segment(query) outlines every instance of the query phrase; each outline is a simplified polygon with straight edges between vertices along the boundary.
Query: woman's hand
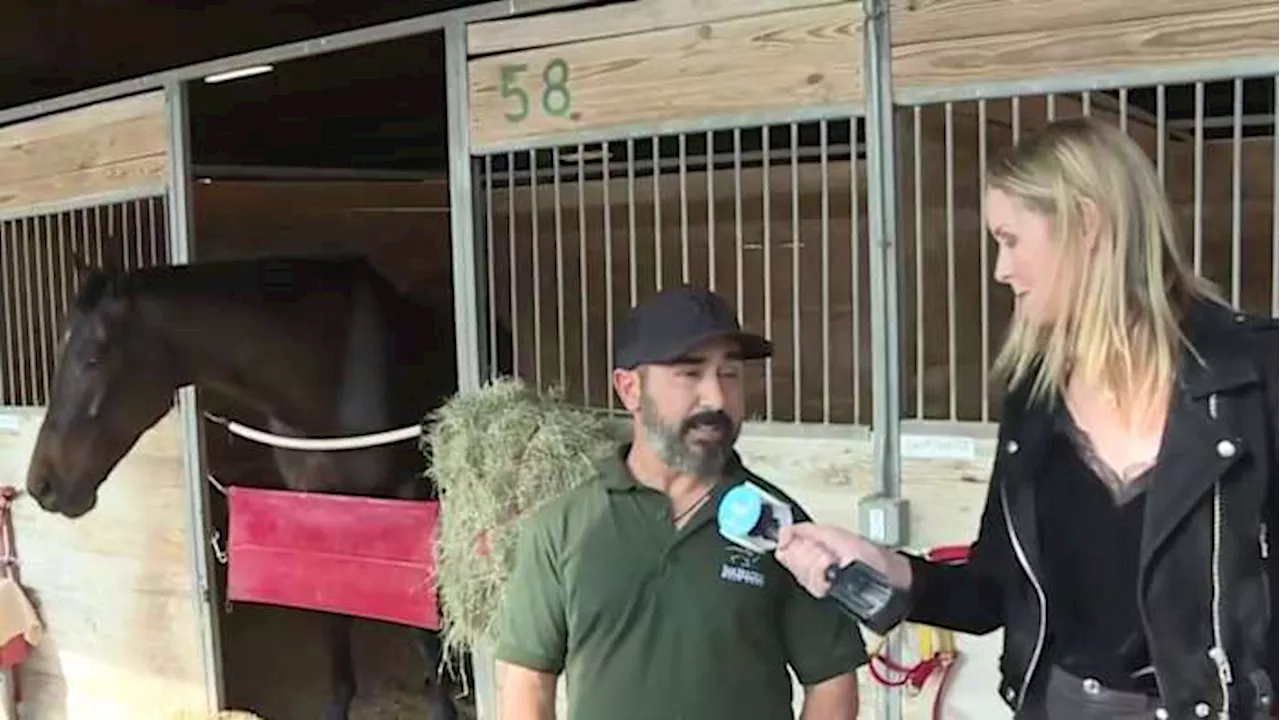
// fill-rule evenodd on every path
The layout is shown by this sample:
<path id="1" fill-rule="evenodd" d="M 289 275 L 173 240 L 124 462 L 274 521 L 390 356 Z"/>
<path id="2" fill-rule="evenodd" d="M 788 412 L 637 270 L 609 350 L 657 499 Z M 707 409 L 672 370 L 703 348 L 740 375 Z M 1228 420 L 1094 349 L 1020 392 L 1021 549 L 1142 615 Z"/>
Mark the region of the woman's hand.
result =
<path id="1" fill-rule="evenodd" d="M 826 577 L 827 568 L 833 564 L 843 567 L 856 560 L 871 566 L 887 576 L 891 584 L 902 589 L 909 589 L 911 582 L 911 568 L 906 559 L 854 533 L 835 527 L 806 522 L 784 527 L 779 531 L 779 545 L 775 552 L 776 559 L 790 571 L 799 583 L 815 597 L 823 597 L 829 592 L 830 584 Z"/>

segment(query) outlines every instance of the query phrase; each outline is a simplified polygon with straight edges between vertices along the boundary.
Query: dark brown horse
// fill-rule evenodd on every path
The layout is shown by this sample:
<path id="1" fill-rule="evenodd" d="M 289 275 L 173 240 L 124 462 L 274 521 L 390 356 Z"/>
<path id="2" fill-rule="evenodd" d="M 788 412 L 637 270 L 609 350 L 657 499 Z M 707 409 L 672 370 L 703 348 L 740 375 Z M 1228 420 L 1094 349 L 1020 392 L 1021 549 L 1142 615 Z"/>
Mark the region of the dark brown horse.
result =
<path id="1" fill-rule="evenodd" d="M 190 385 L 258 413 L 278 435 L 318 437 L 359 435 L 416 424 L 457 390 L 452 305 L 434 307 L 406 298 L 361 257 L 274 258 L 146 268 L 126 273 L 90 270 L 68 315 L 47 410 L 30 463 L 27 490 L 44 510 L 75 518 L 93 510 L 100 485 L 141 436 L 171 409 L 176 389 Z M 414 440 L 370 449 L 317 452 L 271 450 L 285 489 L 425 500 L 436 495 L 423 473 L 427 463 Z M 356 691 L 350 644 L 351 617 L 330 614 L 332 693 L 325 720 L 345 720 Z M 454 679 L 439 672 L 442 650 L 439 633 L 416 629 L 424 655 L 433 720 L 455 717 Z M 511 342 L 503 332 L 499 344 Z M 470 669 L 468 657 L 459 666 Z"/>

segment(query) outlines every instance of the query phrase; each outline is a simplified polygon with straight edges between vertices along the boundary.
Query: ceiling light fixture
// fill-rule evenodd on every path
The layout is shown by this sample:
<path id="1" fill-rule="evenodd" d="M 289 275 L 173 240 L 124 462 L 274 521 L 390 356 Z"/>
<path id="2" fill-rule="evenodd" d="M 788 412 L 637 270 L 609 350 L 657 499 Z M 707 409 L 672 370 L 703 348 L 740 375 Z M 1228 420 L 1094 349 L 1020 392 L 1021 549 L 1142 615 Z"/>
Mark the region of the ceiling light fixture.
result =
<path id="1" fill-rule="evenodd" d="M 212 74 L 204 77 L 204 82 L 208 84 L 223 82 L 266 73 L 270 72 L 274 69 L 272 65 L 258 65 Z"/>

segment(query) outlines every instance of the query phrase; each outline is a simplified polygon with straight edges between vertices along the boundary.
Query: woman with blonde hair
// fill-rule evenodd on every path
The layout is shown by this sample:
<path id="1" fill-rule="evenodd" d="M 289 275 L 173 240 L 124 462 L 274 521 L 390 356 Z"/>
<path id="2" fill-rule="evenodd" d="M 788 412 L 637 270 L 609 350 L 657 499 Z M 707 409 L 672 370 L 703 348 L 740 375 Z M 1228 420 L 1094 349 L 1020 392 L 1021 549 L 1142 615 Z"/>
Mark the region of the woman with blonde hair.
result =
<path id="1" fill-rule="evenodd" d="M 996 366 L 1006 385 L 997 454 L 976 541 L 966 564 L 947 565 L 883 548 L 855 534 L 807 523 L 783 530 L 777 557 L 816 596 L 828 593 L 827 567 L 861 561 L 884 572 L 905 598 L 905 610 L 879 633 L 903 619 L 975 634 L 1004 628 L 1000 695 L 1020 720 L 1274 717 L 1277 674 L 1276 574 L 1277 454 L 1277 321 L 1236 312 L 1191 271 L 1179 246 L 1172 213 L 1147 155 L 1120 130 L 1097 120 L 1076 118 L 1053 123 L 994 162 L 985 186 L 989 231 L 999 250 L 994 276 L 1015 294 L 1015 312 Z"/>

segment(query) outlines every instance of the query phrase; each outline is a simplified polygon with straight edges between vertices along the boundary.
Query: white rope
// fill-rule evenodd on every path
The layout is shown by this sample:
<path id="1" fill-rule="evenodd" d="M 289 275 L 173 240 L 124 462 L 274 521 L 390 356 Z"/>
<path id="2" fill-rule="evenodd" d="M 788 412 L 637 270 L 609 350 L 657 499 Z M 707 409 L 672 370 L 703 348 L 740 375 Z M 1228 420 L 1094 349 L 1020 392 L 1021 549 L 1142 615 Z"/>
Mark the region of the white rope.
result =
<path id="1" fill-rule="evenodd" d="M 250 427 L 234 421 L 206 412 L 205 417 L 211 421 L 223 426 L 230 432 L 238 436 L 266 445 L 279 448 L 308 451 L 330 451 L 358 449 L 387 445 L 421 437 L 422 427 L 418 424 L 368 435 L 330 438 L 303 438 L 280 436 Z"/>

